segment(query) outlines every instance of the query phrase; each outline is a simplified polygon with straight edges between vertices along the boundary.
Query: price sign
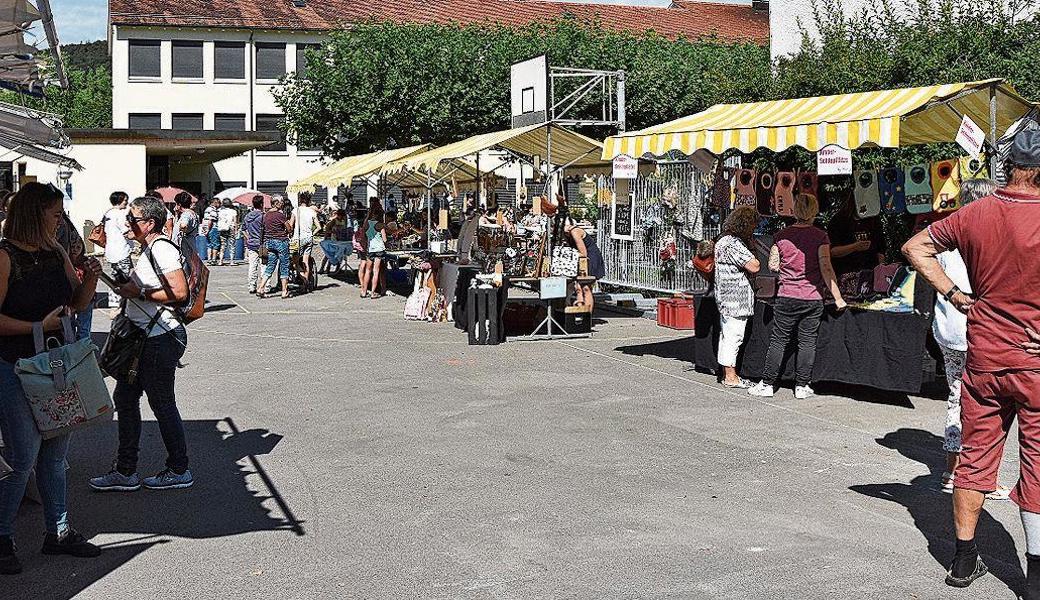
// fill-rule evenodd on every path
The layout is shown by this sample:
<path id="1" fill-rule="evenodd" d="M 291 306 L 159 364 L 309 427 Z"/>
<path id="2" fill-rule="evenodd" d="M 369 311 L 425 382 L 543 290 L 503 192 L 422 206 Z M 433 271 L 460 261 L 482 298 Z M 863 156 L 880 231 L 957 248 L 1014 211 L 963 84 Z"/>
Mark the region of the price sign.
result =
<path id="1" fill-rule="evenodd" d="M 964 115 L 955 140 L 971 157 L 978 158 L 982 151 L 983 145 L 986 137 L 983 131 L 968 115 Z"/>
<path id="2" fill-rule="evenodd" d="M 636 179 L 638 174 L 638 160 L 630 156 L 622 154 L 613 159 L 613 176 L 615 180 L 622 179 Z"/>
<path id="3" fill-rule="evenodd" d="M 629 181 L 624 179 L 615 181 L 616 191 L 612 207 L 612 230 L 611 235 L 612 239 L 625 240 L 630 241 L 634 239 L 633 233 L 634 227 L 634 214 L 632 210 L 632 204 L 629 185 Z"/>
<path id="4" fill-rule="evenodd" d="M 829 145 L 820 149 L 817 155 L 817 171 L 819 175 L 851 175 L 853 172 L 851 150 L 846 149 L 836 145 Z"/>
<path id="5" fill-rule="evenodd" d="M 541 299 L 549 299 L 566 298 L 568 295 L 567 277 L 548 277 L 541 279 L 540 283 L 539 294 Z"/>

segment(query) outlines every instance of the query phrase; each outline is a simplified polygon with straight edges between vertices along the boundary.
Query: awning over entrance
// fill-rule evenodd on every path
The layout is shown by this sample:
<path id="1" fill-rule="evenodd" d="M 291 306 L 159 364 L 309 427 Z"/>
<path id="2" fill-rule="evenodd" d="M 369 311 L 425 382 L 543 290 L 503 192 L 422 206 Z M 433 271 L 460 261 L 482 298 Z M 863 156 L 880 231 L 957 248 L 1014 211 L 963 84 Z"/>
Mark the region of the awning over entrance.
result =
<path id="1" fill-rule="evenodd" d="M 280 140 L 279 134 L 271 132 L 199 131 L 164 130 L 102 129 L 69 129 L 65 131 L 74 144 L 135 144 L 144 145 L 148 156 L 167 156 L 173 164 L 211 163 L 267 146 Z"/>
<path id="2" fill-rule="evenodd" d="M 696 114 L 642 130 L 610 137 L 604 143 L 603 158 L 609 160 L 623 153 L 638 158 L 647 154 L 661 156 L 675 149 L 689 156 L 701 148 L 717 154 L 733 149 L 748 153 L 762 147 L 778 152 L 797 145 L 814 152 L 831 143 L 853 150 L 862 146 L 895 147 L 955 140 L 964 114 L 990 134 L 992 100 L 995 106 L 997 133 L 1003 132 L 1033 106 L 1002 79 L 973 82 L 742 104 L 720 104 Z"/>
<path id="3" fill-rule="evenodd" d="M 387 165 L 383 170 L 384 174 L 412 171 L 423 173 L 436 173 L 442 162 L 468 157 L 489 149 L 500 148 L 525 157 L 539 156 L 543 160 L 549 159 L 556 165 L 580 166 L 597 165 L 602 162 L 599 156 L 602 145 L 597 141 L 557 125 L 539 124 L 529 126 L 477 135 L 448 145 L 430 150 Z"/>
<path id="4" fill-rule="evenodd" d="M 303 191 L 311 191 L 316 186 L 325 187 L 331 189 L 343 185 L 349 186 L 355 177 L 362 177 L 379 172 L 387 163 L 428 150 L 431 146 L 429 143 L 409 147 L 379 151 L 346 157 L 312 174 L 289 185 L 287 191 L 291 194 L 297 194 Z"/>

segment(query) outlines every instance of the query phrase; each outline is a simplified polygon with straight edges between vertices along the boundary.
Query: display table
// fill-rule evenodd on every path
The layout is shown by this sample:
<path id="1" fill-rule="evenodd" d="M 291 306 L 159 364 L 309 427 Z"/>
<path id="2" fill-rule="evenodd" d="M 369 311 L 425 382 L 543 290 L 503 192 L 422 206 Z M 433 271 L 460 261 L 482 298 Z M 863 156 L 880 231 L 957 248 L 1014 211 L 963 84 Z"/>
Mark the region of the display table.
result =
<path id="1" fill-rule="evenodd" d="M 915 305 L 926 310 L 913 313 L 893 313 L 853 309 L 837 315 L 832 306 L 826 309 L 821 323 L 812 380 L 868 386 L 879 389 L 907 393 L 918 393 L 924 380 L 923 366 L 930 327 L 934 292 L 926 288 L 915 296 Z M 738 370 L 741 376 L 754 380 L 760 379 L 764 369 L 772 321 L 772 305 L 764 301 L 758 301 L 738 361 Z M 695 298 L 695 321 L 694 360 L 697 368 L 715 373 L 718 369 L 717 354 L 719 331 L 719 315 L 715 300 L 711 296 Z M 796 340 L 791 341 L 781 367 L 781 380 L 794 381 Z"/>

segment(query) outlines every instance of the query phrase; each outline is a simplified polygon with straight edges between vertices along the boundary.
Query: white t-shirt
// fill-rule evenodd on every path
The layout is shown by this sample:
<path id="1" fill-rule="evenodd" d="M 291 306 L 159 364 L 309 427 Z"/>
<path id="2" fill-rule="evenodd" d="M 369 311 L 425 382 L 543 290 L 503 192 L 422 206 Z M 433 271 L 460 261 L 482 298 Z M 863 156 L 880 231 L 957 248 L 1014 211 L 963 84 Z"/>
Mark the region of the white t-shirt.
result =
<path id="1" fill-rule="evenodd" d="M 112 208 L 103 215 L 106 237 L 105 258 L 108 263 L 115 264 L 130 256 L 131 252 L 130 242 L 123 236 L 128 229 L 127 218 L 128 208 Z"/>
<path id="2" fill-rule="evenodd" d="M 131 279 L 144 290 L 162 289 L 162 284 L 152 265 L 153 260 L 163 274 L 171 273 L 182 269 L 179 249 L 167 241 L 157 239 L 144 250 L 132 273 Z M 127 303 L 127 315 L 136 326 L 145 329 L 157 311 L 161 311 L 156 323 L 148 333 L 149 337 L 157 336 L 182 326 L 170 308 L 155 302 L 138 299 L 129 299 Z"/>
<path id="3" fill-rule="evenodd" d="M 296 218 L 296 222 L 292 236 L 293 240 L 299 240 L 302 245 L 313 242 L 313 230 L 316 222 L 317 214 L 313 207 L 301 205 L 297 209 L 295 214 Z"/>
<path id="4" fill-rule="evenodd" d="M 933 334 L 939 344 L 953 350 L 966 351 L 968 346 L 966 336 L 967 316 L 946 300 L 939 294 L 935 307 L 935 317 L 933 323 Z M 958 250 L 954 250 L 941 253 L 936 257 L 947 275 L 962 292 L 970 294 L 972 291 L 965 264 Z"/>
<path id="5" fill-rule="evenodd" d="M 235 225 L 237 218 L 237 212 L 234 208 L 224 207 L 219 210 L 218 215 L 218 230 L 222 231 L 222 232 L 231 230 Z"/>

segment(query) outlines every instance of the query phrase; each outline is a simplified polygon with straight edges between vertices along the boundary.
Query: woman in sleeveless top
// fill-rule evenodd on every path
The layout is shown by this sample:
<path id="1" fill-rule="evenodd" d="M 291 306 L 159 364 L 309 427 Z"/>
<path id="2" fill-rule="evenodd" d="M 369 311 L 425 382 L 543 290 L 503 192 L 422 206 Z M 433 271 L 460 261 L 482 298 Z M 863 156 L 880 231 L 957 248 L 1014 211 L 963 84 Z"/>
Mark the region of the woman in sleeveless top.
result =
<path id="1" fill-rule="evenodd" d="M 11 200 L 0 246 L 0 429 L 6 448 L 6 459 L 14 471 L 0 482 L 0 574 L 15 574 L 22 571 L 12 540 L 15 518 L 24 495 L 30 472 L 35 464 L 46 529 L 43 547 L 44 554 L 66 554 L 79 557 L 97 557 L 101 551 L 70 527 L 66 501 L 65 461 L 69 443 L 69 435 L 43 440 L 38 431 L 14 367 L 16 360 L 36 355 L 32 332 L 33 323 L 41 322 L 47 334 L 65 344 L 61 330 L 61 314 L 85 309 L 93 298 L 101 265 L 94 259 L 86 260 L 82 283 L 66 253 L 56 242 L 57 228 L 63 217 L 61 192 L 52 186 L 33 182 L 25 185 Z"/>
<path id="2" fill-rule="evenodd" d="M 379 292 L 381 288 L 382 264 L 386 255 L 385 246 L 386 235 L 384 227 L 385 215 L 380 200 L 374 197 L 370 199 L 369 210 L 364 224 L 367 242 L 366 257 L 360 269 L 361 297 L 380 298 Z"/>

